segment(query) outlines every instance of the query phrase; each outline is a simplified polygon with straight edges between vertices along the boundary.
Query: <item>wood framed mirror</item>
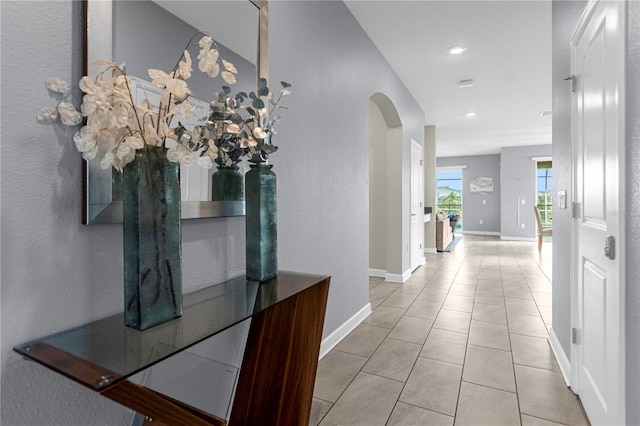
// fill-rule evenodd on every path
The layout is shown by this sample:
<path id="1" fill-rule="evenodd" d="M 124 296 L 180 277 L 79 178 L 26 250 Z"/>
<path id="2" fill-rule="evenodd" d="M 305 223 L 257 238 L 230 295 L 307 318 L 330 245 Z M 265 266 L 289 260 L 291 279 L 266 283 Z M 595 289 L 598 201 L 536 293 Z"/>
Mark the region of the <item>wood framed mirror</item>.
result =
<path id="1" fill-rule="evenodd" d="M 146 90 L 147 70 L 153 68 L 171 70 L 190 39 L 199 32 L 209 35 L 216 41 L 222 56 L 234 63 L 238 70 L 239 81 L 236 86 L 250 89 L 256 86 L 259 77 L 268 78 L 268 2 L 264 0 L 191 1 L 163 0 L 85 0 L 85 24 L 86 34 L 84 75 L 95 76 L 99 71 L 93 66 L 94 60 L 109 59 L 126 68 L 128 74 L 139 79 L 142 90 Z M 99 161 L 87 162 L 83 160 L 83 224 L 122 223 L 122 203 L 119 188 L 119 172 L 100 168 Z M 207 185 L 215 168 L 207 171 L 194 164 L 187 170 L 181 167 L 182 219 L 242 216 L 246 213 L 244 201 L 211 201 L 211 195 Z M 207 83 L 189 82 L 195 96 L 193 102 L 207 113 L 207 103 L 215 91 L 219 91 L 223 81 L 209 79 Z M 193 79 L 200 73 L 196 70 Z"/>

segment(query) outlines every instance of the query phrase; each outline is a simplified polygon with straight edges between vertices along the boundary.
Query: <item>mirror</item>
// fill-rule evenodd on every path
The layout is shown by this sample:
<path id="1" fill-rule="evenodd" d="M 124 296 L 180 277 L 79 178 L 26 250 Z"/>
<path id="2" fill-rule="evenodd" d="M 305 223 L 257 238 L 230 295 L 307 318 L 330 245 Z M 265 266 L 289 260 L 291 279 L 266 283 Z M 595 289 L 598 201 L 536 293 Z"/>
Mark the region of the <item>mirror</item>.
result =
<path id="1" fill-rule="evenodd" d="M 238 70 L 236 87 L 247 91 L 256 86 L 258 77 L 267 78 L 267 27 L 268 1 L 258 0 L 197 1 L 137 0 L 122 1 L 86 0 L 86 34 L 85 75 L 94 76 L 99 72 L 91 64 L 97 59 L 111 58 L 118 64 L 123 64 L 128 74 L 138 79 L 133 91 L 151 99 L 155 88 L 149 84 L 148 68 L 156 68 L 168 71 L 173 68 L 190 39 L 199 31 L 211 36 L 217 43 L 221 56 L 235 65 Z M 122 223 L 122 206 L 120 186 L 121 173 L 111 170 L 102 170 L 97 162 L 83 162 L 84 179 L 83 224 Z M 216 168 L 206 170 L 195 164 L 181 168 L 182 219 L 245 215 L 244 201 L 211 201 L 210 179 Z M 194 121 L 208 113 L 208 102 L 224 83 L 220 78 L 212 79 L 197 70 L 197 46 L 189 49 L 194 61 L 194 72 L 188 83 L 193 93 Z M 202 35 L 198 35 L 192 42 L 196 43 Z"/>

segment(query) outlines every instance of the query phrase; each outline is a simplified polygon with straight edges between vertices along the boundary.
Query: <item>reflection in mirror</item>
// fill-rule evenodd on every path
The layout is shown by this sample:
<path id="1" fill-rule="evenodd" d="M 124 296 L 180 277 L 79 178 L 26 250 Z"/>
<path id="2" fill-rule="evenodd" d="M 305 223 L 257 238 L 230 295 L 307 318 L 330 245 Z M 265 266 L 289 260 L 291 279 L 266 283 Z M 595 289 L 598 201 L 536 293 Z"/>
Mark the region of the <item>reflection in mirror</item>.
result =
<path id="1" fill-rule="evenodd" d="M 208 103 L 224 83 L 220 78 L 211 78 L 197 69 L 198 41 L 204 33 L 211 36 L 217 43 L 221 57 L 233 63 L 238 70 L 236 87 L 249 90 L 255 87 L 258 68 L 266 68 L 266 63 L 256 64 L 259 56 L 258 48 L 266 45 L 266 2 L 242 0 L 220 1 L 101 1 L 87 0 L 87 75 L 97 75 L 91 64 L 95 59 L 112 58 L 115 63 L 124 65 L 127 73 L 135 80 L 133 93 L 137 104 L 145 97 L 152 102 L 159 92 L 151 85 L 147 70 L 153 68 L 169 71 L 173 69 L 187 45 L 193 45 L 189 50 L 194 61 L 194 71 L 188 83 L 192 93 L 191 102 L 195 111 L 190 120 L 176 118 L 188 127 L 198 124 L 199 119 L 208 115 Z M 84 224 L 122 222 L 121 186 L 121 174 L 116 171 L 100 169 L 99 162 L 85 162 L 86 180 Z M 207 171 L 194 163 L 189 167 L 181 167 L 182 219 L 190 218 L 244 215 L 244 201 L 211 201 L 211 175 L 216 171 L 215 167 Z M 243 174 L 249 166 L 240 162 L 240 170 Z M 103 40 L 114 40 L 109 45 Z"/>

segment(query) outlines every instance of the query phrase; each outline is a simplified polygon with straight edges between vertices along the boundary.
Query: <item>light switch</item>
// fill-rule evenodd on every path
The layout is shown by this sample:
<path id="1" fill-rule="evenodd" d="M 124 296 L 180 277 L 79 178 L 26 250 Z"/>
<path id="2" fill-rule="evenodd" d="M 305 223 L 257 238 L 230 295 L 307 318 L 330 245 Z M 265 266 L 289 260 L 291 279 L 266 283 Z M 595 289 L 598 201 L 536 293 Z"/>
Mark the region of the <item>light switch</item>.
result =
<path id="1" fill-rule="evenodd" d="M 482 204 L 486 204 L 486 200 L 483 199 L 482 202 Z"/>
<path id="2" fill-rule="evenodd" d="M 558 191 L 558 207 L 562 209 L 566 209 L 567 208 L 566 203 L 566 190 L 560 190 L 562 191 Z"/>
<path id="3" fill-rule="evenodd" d="M 521 204 L 524 205 L 525 203 L 525 199 L 521 199 Z"/>

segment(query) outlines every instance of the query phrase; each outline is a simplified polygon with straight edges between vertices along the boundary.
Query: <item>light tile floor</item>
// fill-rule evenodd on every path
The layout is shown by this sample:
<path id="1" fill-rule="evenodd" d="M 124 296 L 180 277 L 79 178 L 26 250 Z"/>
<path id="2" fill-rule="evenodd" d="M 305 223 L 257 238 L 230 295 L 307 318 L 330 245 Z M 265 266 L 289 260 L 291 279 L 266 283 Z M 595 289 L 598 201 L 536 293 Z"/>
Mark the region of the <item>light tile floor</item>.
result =
<path id="1" fill-rule="evenodd" d="M 380 278 L 370 278 L 370 297 L 373 313 L 319 362 L 310 425 L 316 425 L 580 425 L 588 423 L 579 400 L 566 386 L 547 340 L 551 320 L 551 244 L 546 242 L 540 255 L 536 243 L 502 241 L 495 237 L 465 235 L 453 252 L 428 255 L 426 264 L 415 271 L 405 284 L 389 283 Z"/>

